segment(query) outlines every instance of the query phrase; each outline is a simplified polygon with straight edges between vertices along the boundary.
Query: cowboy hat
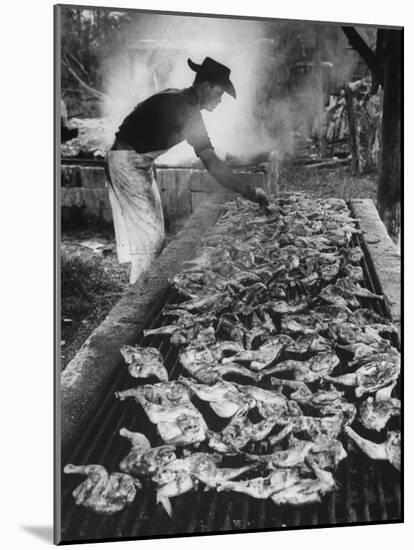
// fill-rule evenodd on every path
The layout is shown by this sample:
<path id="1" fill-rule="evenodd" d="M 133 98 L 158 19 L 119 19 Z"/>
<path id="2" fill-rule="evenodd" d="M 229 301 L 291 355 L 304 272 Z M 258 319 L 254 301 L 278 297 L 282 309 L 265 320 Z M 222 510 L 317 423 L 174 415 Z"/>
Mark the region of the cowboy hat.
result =
<path id="1" fill-rule="evenodd" d="M 212 82 L 215 82 L 221 84 L 226 92 L 234 98 L 236 98 L 236 92 L 233 84 L 229 78 L 231 72 L 229 68 L 207 56 L 201 64 L 196 64 L 190 59 L 187 60 L 189 67 L 198 74 L 203 77 Z"/>

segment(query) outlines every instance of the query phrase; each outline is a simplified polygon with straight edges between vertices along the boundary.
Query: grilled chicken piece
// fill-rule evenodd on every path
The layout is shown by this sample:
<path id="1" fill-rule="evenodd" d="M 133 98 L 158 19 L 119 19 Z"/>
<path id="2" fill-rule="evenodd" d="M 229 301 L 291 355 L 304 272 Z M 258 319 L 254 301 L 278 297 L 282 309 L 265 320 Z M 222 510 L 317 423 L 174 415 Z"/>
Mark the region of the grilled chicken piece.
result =
<path id="1" fill-rule="evenodd" d="M 251 330 L 247 331 L 245 338 L 246 342 L 246 349 L 248 350 L 252 349 L 254 342 L 256 338 L 266 339 L 268 335 L 273 335 L 277 332 L 274 324 L 268 313 L 264 311 L 258 311 L 253 313 L 252 318 L 252 326 Z"/>
<path id="2" fill-rule="evenodd" d="M 341 288 L 353 295 L 365 298 L 379 299 L 383 300 L 384 296 L 373 293 L 367 289 L 362 287 L 355 281 L 350 278 L 339 278 L 336 282 L 336 286 Z"/>
<path id="3" fill-rule="evenodd" d="M 367 325 L 371 328 L 375 330 L 380 334 L 385 333 L 387 334 L 398 333 L 397 327 L 390 322 L 387 318 L 383 317 L 372 310 L 367 308 L 361 308 L 353 312 L 351 318 L 352 322 L 358 326 L 362 327 L 366 327 Z"/>
<path id="4" fill-rule="evenodd" d="M 343 323 L 347 321 L 352 312 L 348 307 L 344 306 L 340 306 L 329 304 L 321 306 L 315 307 L 311 312 L 313 316 L 320 320 L 320 321 L 324 326 L 324 328 L 328 328 L 332 323 L 339 324 Z"/>
<path id="5" fill-rule="evenodd" d="M 322 444 L 317 444 L 311 441 L 301 440 L 290 435 L 288 447 L 285 449 L 277 449 L 270 454 L 262 455 L 243 453 L 246 457 L 259 463 L 265 463 L 269 469 L 282 468 L 289 468 L 304 465 L 307 457 L 320 468 L 324 470 L 328 469 L 332 470 L 336 468 L 340 461 L 344 459 L 347 455 L 340 441 L 336 440 L 332 440 Z"/>
<path id="6" fill-rule="evenodd" d="M 171 475 L 178 473 L 186 473 L 200 481 L 210 488 L 214 488 L 220 483 L 227 480 L 233 479 L 257 467 L 256 464 L 247 465 L 240 468 L 218 468 L 218 463 L 222 460 L 222 455 L 200 452 L 195 452 L 183 458 L 177 459 L 169 463 L 158 475 L 153 478 L 156 483 L 161 484 L 165 481 L 169 481 Z"/>
<path id="7" fill-rule="evenodd" d="M 171 409 L 170 414 L 165 414 L 165 420 L 158 422 L 157 427 L 158 432 L 163 440 L 168 445 L 175 445 L 180 446 L 184 445 L 197 444 L 205 440 L 207 436 L 208 429 L 204 419 L 197 409 L 193 406 L 189 407 L 179 407 L 175 409 Z"/>
<path id="8" fill-rule="evenodd" d="M 309 455 L 311 450 L 316 447 L 312 441 L 299 440 L 291 436 L 289 440 L 289 446 L 284 450 L 278 449 L 269 454 L 259 455 L 248 453 L 243 453 L 244 456 L 254 461 L 266 464 L 268 469 L 283 468 L 291 468 L 304 463 L 305 458 Z"/>
<path id="9" fill-rule="evenodd" d="M 122 401 L 130 397 L 134 398 L 136 402 L 142 405 L 143 407 L 148 404 L 156 406 L 160 409 L 160 414 L 165 409 L 182 405 L 186 405 L 190 404 L 190 400 L 187 388 L 177 381 L 164 382 L 166 383 L 148 384 L 114 393 L 116 397 Z"/>
<path id="10" fill-rule="evenodd" d="M 187 457 L 182 459 L 177 459 L 167 465 L 165 469 L 158 473 L 153 479 L 160 487 L 157 492 L 157 502 L 161 503 L 169 516 L 172 517 L 172 510 L 170 498 L 176 496 L 189 492 L 197 487 L 199 481 L 203 482 L 208 488 L 214 488 L 220 483 L 233 479 L 246 472 L 254 468 L 257 465 L 250 465 L 239 468 L 218 468 L 217 463 L 221 460 L 220 456 L 214 455 L 207 453 L 194 453 Z"/>
<path id="11" fill-rule="evenodd" d="M 291 344 L 292 340 L 289 336 L 281 334 L 281 335 L 270 336 L 265 343 L 260 346 L 257 350 L 242 350 L 228 358 L 224 358 L 222 361 L 223 365 L 228 362 L 250 362 L 250 368 L 255 371 L 261 371 L 277 360 L 285 346 Z"/>
<path id="12" fill-rule="evenodd" d="M 338 356 L 332 351 L 319 353 L 307 361 L 303 361 L 287 360 L 273 367 L 266 369 L 263 374 L 268 375 L 276 373 L 287 372 L 291 371 L 293 374 L 294 380 L 305 382 L 313 382 L 330 374 L 339 363 L 340 362 Z"/>
<path id="13" fill-rule="evenodd" d="M 379 431 L 383 430 L 391 417 L 400 415 L 401 409 L 401 403 L 399 399 L 395 398 L 375 399 L 371 395 L 359 406 L 359 416 L 363 425 L 368 429 Z"/>
<path id="14" fill-rule="evenodd" d="M 157 425 L 157 430 L 167 445 L 185 445 L 193 443 L 198 443 L 205 440 L 207 432 L 207 426 L 201 414 L 190 401 L 188 390 L 182 384 L 175 382 L 163 383 L 143 386 L 115 393 L 121 401 L 132 396 L 143 408 L 149 419 L 152 423 Z"/>
<path id="15" fill-rule="evenodd" d="M 207 314 L 203 315 L 194 315 L 182 309 L 173 309 L 163 313 L 173 316 L 177 316 L 177 321 L 173 324 L 164 326 L 154 329 L 148 329 L 143 331 L 144 336 L 163 335 L 169 335 L 172 345 L 182 345 L 191 344 L 195 345 L 199 343 L 207 346 L 215 343 L 215 333 L 214 329 L 211 325 L 215 319 L 214 315 Z"/>
<path id="16" fill-rule="evenodd" d="M 236 314 L 231 313 L 225 314 L 220 317 L 217 327 L 218 334 L 221 330 L 225 334 L 227 338 L 238 343 L 244 348 L 244 343 L 247 332 L 247 330 Z"/>
<path id="17" fill-rule="evenodd" d="M 353 293 L 341 287 L 336 285 L 331 284 L 324 287 L 318 295 L 326 301 L 335 305 L 344 307 L 348 306 L 356 308 L 360 306 L 359 302 Z"/>
<path id="18" fill-rule="evenodd" d="M 217 433 L 211 432 L 209 440 L 209 447 L 219 452 L 233 454 L 246 446 L 249 441 L 261 441 L 267 437 L 277 423 L 277 418 L 269 417 L 257 423 L 252 423 L 244 412 L 234 416 L 230 422 L 221 432 Z"/>
<path id="19" fill-rule="evenodd" d="M 306 354 L 310 352 L 317 352 L 328 351 L 332 349 L 332 342 L 316 333 L 315 335 L 310 335 L 302 336 L 291 342 L 285 349 L 286 352 L 301 355 Z"/>
<path id="20" fill-rule="evenodd" d="M 366 455 L 375 460 L 388 460 L 396 469 L 401 470 L 401 431 L 389 431 L 385 442 L 380 444 L 373 443 L 373 442 L 363 438 L 356 433 L 353 429 L 348 426 L 344 429 L 348 435 Z"/>
<path id="21" fill-rule="evenodd" d="M 343 392 L 337 391 L 333 386 L 328 390 L 324 390 L 320 389 L 314 393 L 304 383 L 299 386 L 291 386 L 295 391 L 290 394 L 290 399 L 295 401 L 302 406 L 306 406 L 311 408 L 322 416 L 326 416 L 335 415 L 340 413 L 344 415 L 344 417 L 352 421 L 356 414 L 356 409 L 354 405 L 343 398 Z M 289 381 L 284 381 L 283 384 L 289 386 Z"/>
<path id="22" fill-rule="evenodd" d="M 223 310 L 230 305 L 233 299 L 229 293 L 223 292 L 216 292 L 202 297 L 189 300 L 180 304 L 180 308 L 190 311 L 196 310 L 205 311 L 211 314 L 219 314 Z M 169 311 L 169 305 L 164 308 L 165 313 Z"/>
<path id="23" fill-rule="evenodd" d="M 340 261 L 338 258 L 338 260 L 332 263 L 328 264 L 325 265 L 320 268 L 320 276 L 323 282 L 331 282 L 338 276 L 340 269 Z"/>
<path id="24" fill-rule="evenodd" d="M 364 256 L 363 252 L 359 246 L 355 246 L 357 247 L 350 247 L 346 249 L 345 254 L 345 255 L 347 259 L 350 263 L 355 265 L 360 263 L 360 262 Z"/>
<path id="25" fill-rule="evenodd" d="M 303 505 L 317 502 L 321 502 L 323 496 L 337 488 L 332 474 L 331 473 L 320 468 L 313 464 L 313 471 L 316 477 L 310 479 L 302 478 L 295 484 L 293 486 L 284 488 L 271 496 L 271 500 L 277 505 L 289 504 L 290 505 Z"/>
<path id="26" fill-rule="evenodd" d="M 289 401 L 280 391 L 268 390 L 256 386 L 248 385 L 240 386 L 242 385 L 237 385 L 240 391 L 242 392 L 254 401 L 261 416 L 264 418 L 272 417 L 273 418 L 279 418 L 285 415 L 300 415 L 301 411 L 299 407 L 295 407 L 294 403 L 289 403 Z"/>
<path id="27" fill-rule="evenodd" d="M 347 386 L 355 387 L 355 393 L 356 397 L 360 397 L 366 393 L 374 393 L 381 389 L 386 387 L 396 382 L 400 372 L 400 361 L 399 354 L 391 353 L 387 354 L 379 354 L 376 359 L 371 360 L 359 368 L 354 372 L 335 377 L 327 376 L 324 378 L 328 381 L 341 384 Z"/>
<path id="28" fill-rule="evenodd" d="M 257 499 L 266 499 L 270 497 L 274 494 L 280 491 L 293 486 L 301 481 L 301 472 L 297 469 L 280 469 L 274 471 L 266 477 L 261 477 L 240 481 L 229 481 L 221 483 L 217 488 L 218 491 L 233 491 L 243 493 Z"/>
<path id="29" fill-rule="evenodd" d="M 326 444 L 336 439 L 340 433 L 343 426 L 350 422 L 341 412 L 334 415 L 324 417 L 302 416 L 291 416 L 286 418 L 286 424 L 280 432 L 270 437 L 269 441 L 272 445 L 280 442 L 291 433 L 300 437 L 311 441 L 316 444 L 321 445 Z"/>
<path id="30" fill-rule="evenodd" d="M 295 302 L 279 301 L 269 302 L 263 305 L 262 308 L 273 312 L 279 314 L 292 314 L 299 313 L 303 311 L 308 308 L 308 302 L 306 299 L 302 299 Z"/>
<path id="31" fill-rule="evenodd" d="M 354 345 L 358 343 L 363 343 L 369 345 L 379 343 L 383 341 L 379 334 L 375 330 L 370 327 L 361 328 L 350 322 L 345 322 L 341 323 L 334 323 L 329 326 L 329 333 L 332 339 L 342 344 L 350 344 Z"/>
<path id="32" fill-rule="evenodd" d="M 197 370 L 191 372 L 192 377 L 201 383 L 210 385 L 222 381 L 224 376 L 231 375 L 247 378 L 253 381 L 259 381 L 261 377 L 260 373 L 255 373 L 248 369 L 236 363 L 227 363 L 225 364 L 221 364 L 214 366 L 207 364 L 203 365 L 201 364 L 197 365 Z"/>
<path id="33" fill-rule="evenodd" d="M 157 490 L 156 499 L 157 504 L 161 503 L 170 518 L 173 514 L 170 498 L 184 494 L 192 490 L 196 489 L 198 482 L 188 474 L 183 472 L 184 473 L 174 473 L 169 481 L 164 484 Z"/>
<path id="34" fill-rule="evenodd" d="M 168 381 L 168 373 L 163 363 L 163 358 L 160 352 L 156 348 L 125 345 L 121 347 L 121 353 L 125 361 L 128 365 L 128 370 L 131 376 L 138 378 L 146 378 L 153 376 L 157 378 L 161 381 Z"/>
<path id="35" fill-rule="evenodd" d="M 176 458 L 175 447 L 165 445 L 152 448 L 150 442 L 143 434 L 130 431 L 123 427 L 119 432 L 121 436 L 130 440 L 132 447 L 129 453 L 121 462 L 119 466 L 121 471 L 130 474 L 134 476 L 154 474 Z"/>
<path id="36" fill-rule="evenodd" d="M 286 332 L 290 334 L 298 334 L 311 335 L 316 334 L 324 330 L 324 326 L 317 317 L 312 315 L 306 314 L 300 314 L 298 315 L 286 315 L 282 317 L 281 322 L 281 331 Z"/>
<path id="37" fill-rule="evenodd" d="M 255 401 L 246 394 L 240 391 L 236 385 L 226 381 L 218 381 L 213 385 L 209 386 L 205 384 L 199 384 L 181 376 L 180 381 L 193 393 L 202 400 L 208 401 L 211 407 L 216 414 L 223 418 L 230 418 L 242 410 L 244 411 L 250 409 L 255 405 Z"/>
<path id="38" fill-rule="evenodd" d="M 275 504 L 287 504 L 298 505 L 321 501 L 321 497 L 327 493 L 335 489 L 335 483 L 332 474 L 317 467 L 316 464 L 312 464 L 312 470 L 315 477 L 304 477 L 304 473 L 299 469 L 286 469 L 276 470 L 265 478 L 261 477 L 245 481 L 240 481 L 223 483 L 217 490 L 229 490 L 243 493 L 255 498 L 262 499 L 271 498 Z"/>
<path id="39" fill-rule="evenodd" d="M 363 281 L 364 279 L 363 271 L 361 267 L 359 266 L 354 265 L 350 264 L 346 264 L 342 269 L 342 270 L 346 276 L 347 277 L 352 280 L 357 282 L 359 281 Z"/>
<path id="40" fill-rule="evenodd" d="M 72 493 L 76 503 L 101 514 L 109 515 L 118 512 L 133 501 L 136 495 L 136 489 L 142 487 L 139 481 L 126 474 L 116 473 L 109 474 L 103 466 L 99 465 L 83 465 L 77 466 L 69 464 L 64 467 L 64 473 L 69 474 L 77 474 L 86 475 L 87 479 L 82 482 Z"/>
<path id="41" fill-rule="evenodd" d="M 222 377 L 228 374 L 235 374 L 250 378 L 256 381 L 259 379 L 258 375 L 250 371 L 250 370 L 230 361 L 225 364 L 219 364 L 218 362 L 226 351 L 235 352 L 243 349 L 241 345 L 235 342 L 222 342 L 213 347 L 197 349 L 195 346 L 190 346 L 183 352 L 179 356 L 181 364 L 190 375 L 201 383 L 212 384 L 222 379 Z"/>
<path id="42" fill-rule="evenodd" d="M 380 354 L 389 352 L 392 349 L 389 343 L 385 340 L 380 339 L 382 340 L 378 342 L 373 342 L 369 344 L 359 343 L 344 345 L 339 345 L 338 347 L 352 353 L 353 355 L 353 360 L 348 362 L 349 366 L 359 365 L 365 360 L 372 358 L 374 358 Z"/>

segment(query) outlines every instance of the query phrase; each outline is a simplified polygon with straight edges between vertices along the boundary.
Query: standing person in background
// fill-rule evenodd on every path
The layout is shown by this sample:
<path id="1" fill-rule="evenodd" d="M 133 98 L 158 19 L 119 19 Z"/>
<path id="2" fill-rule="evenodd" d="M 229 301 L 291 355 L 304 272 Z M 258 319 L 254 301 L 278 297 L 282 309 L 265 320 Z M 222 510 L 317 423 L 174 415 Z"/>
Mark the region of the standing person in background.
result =
<path id="1" fill-rule="evenodd" d="M 262 205 L 266 205 L 268 201 L 264 191 L 240 181 L 232 171 L 215 153 L 201 116 L 201 110 L 213 111 L 218 105 L 224 92 L 236 99 L 236 91 L 230 79 L 230 69 L 207 56 L 200 65 L 188 59 L 188 65 L 197 74 L 191 87 L 183 89 L 168 89 L 153 95 L 136 106 L 119 127 L 115 141 L 106 158 L 106 171 L 114 222 L 119 263 L 131 262 L 130 284 L 134 282 L 149 265 L 161 248 L 165 237 L 162 205 L 154 174 L 153 162 L 157 157 L 183 140 L 187 140 L 208 171 L 218 183 L 226 188 Z"/>

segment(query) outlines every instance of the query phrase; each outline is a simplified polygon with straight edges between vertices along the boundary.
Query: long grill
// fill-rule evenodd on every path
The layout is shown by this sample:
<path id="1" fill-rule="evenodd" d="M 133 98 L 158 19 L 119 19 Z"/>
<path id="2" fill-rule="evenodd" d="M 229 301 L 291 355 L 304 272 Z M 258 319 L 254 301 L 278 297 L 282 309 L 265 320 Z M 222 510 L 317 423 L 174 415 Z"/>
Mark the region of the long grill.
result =
<path id="1" fill-rule="evenodd" d="M 108 517 L 102 516 L 75 505 L 72 492 L 84 477 L 62 474 L 61 525 L 61 539 L 63 543 L 133 538 L 137 539 L 179 535 L 225 533 L 237 531 L 278 530 L 286 528 L 390 522 L 401 522 L 401 475 L 387 462 L 376 462 L 350 447 L 347 437 L 340 437 L 349 456 L 341 462 L 334 475 L 337 483 L 337 490 L 323 499 L 322 503 L 298 507 L 274 505 L 270 500 L 258 500 L 242 494 L 199 490 L 172 499 L 173 517 L 169 518 L 162 507 L 156 504 L 154 486 L 149 484 L 139 491 L 133 503 L 122 511 Z M 109 472 L 118 471 L 119 462 L 129 451 L 131 443 L 118 435 L 121 427 L 146 434 L 154 445 L 162 444 L 155 427 L 136 403 L 131 400 L 119 402 L 113 392 L 136 386 L 137 382 L 130 377 L 125 366 L 120 365 L 108 385 L 105 398 L 85 428 L 76 448 L 63 458 L 62 464 L 102 464 Z M 176 348 L 169 343 L 168 337 L 158 336 L 143 338 L 141 333 L 136 344 L 156 347 L 160 350 L 171 379 L 177 378 L 182 372 Z M 161 297 L 144 328 L 153 328 L 170 323 L 171 319 L 160 314 L 166 304 L 180 302 L 180 298 L 172 288 Z M 211 428 L 218 431 L 223 428 L 223 421 L 214 415 L 206 404 L 197 400 L 197 405 Z M 376 281 L 364 257 L 362 264 L 365 276 L 365 286 L 374 292 L 378 292 Z M 382 300 L 361 301 L 362 307 L 372 307 L 384 316 L 388 313 Z M 267 443 L 259 443 L 250 449 L 254 452 L 267 452 Z M 223 466 L 236 465 L 231 458 L 226 457 Z M 353 237 L 353 244 L 363 246 L 358 237 Z M 399 347 L 399 342 L 395 340 L 393 344 Z M 372 434 L 360 433 L 372 438 Z M 384 439 L 381 433 L 377 441 Z"/>

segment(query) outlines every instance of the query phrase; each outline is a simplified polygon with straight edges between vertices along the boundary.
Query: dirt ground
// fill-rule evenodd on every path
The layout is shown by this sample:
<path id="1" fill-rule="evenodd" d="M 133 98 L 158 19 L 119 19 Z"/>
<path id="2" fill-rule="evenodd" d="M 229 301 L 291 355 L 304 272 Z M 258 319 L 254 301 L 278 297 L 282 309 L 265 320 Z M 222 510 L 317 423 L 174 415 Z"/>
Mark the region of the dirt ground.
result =
<path id="1" fill-rule="evenodd" d="M 115 247 L 114 234 L 109 231 L 87 231 L 75 232 L 62 234 L 61 243 L 61 365 L 63 369 L 73 357 L 93 330 L 100 324 L 108 313 L 121 297 L 129 282 L 129 264 L 120 265 L 117 260 Z"/>
<path id="2" fill-rule="evenodd" d="M 120 265 L 117 260 L 114 236 L 112 230 L 73 231 L 62 234 L 61 249 L 61 368 L 65 368 L 90 334 L 103 320 L 122 295 L 128 286 L 129 276 L 129 264 Z M 280 180 L 280 192 L 304 191 L 315 197 L 370 198 L 375 200 L 376 188 L 376 174 L 353 177 L 348 167 L 331 170 L 308 170 L 302 167 L 297 168 L 282 169 Z M 167 243 L 174 236 L 168 235 Z"/>

